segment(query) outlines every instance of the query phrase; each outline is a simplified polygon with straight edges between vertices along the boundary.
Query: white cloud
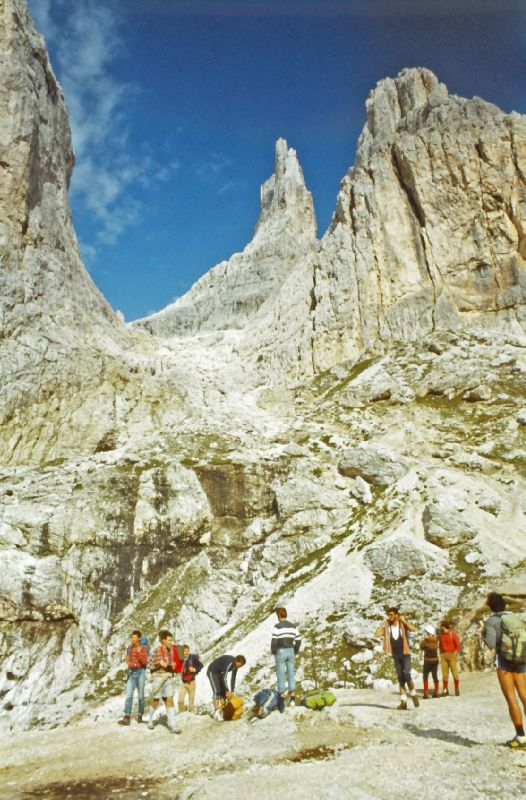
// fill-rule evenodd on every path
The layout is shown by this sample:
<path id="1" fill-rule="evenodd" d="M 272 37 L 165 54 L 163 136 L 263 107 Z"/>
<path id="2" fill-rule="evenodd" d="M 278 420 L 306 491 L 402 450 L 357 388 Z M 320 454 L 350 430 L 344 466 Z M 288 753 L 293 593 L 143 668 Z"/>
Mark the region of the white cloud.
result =
<path id="1" fill-rule="evenodd" d="M 228 178 L 228 170 L 231 165 L 230 160 L 220 153 L 211 153 L 206 160 L 201 161 L 195 168 L 195 172 L 199 179 L 207 184 L 215 187 L 218 194 L 220 195 L 235 188 L 236 184 Z"/>
<path id="2" fill-rule="evenodd" d="M 63 87 L 68 105 L 76 163 L 71 185 L 71 192 L 78 209 L 89 215 L 96 228 L 96 242 L 112 245 L 127 227 L 137 221 L 140 214 L 140 204 L 134 191 L 135 186 L 145 188 L 170 179 L 179 167 L 178 162 L 160 163 L 146 152 L 138 153 L 136 145 L 132 146 L 129 136 L 131 123 L 130 101 L 140 92 L 139 87 L 116 79 L 112 67 L 125 47 L 119 31 L 120 21 L 113 7 L 94 0 L 30 0 L 30 8 L 38 28 L 45 36 L 54 56 L 54 68 Z M 94 243 L 85 243 L 84 250 L 89 246 Z"/>
<path id="3" fill-rule="evenodd" d="M 217 194 L 221 195 L 235 188 L 235 183 L 231 181 L 228 181 L 220 187 Z"/>

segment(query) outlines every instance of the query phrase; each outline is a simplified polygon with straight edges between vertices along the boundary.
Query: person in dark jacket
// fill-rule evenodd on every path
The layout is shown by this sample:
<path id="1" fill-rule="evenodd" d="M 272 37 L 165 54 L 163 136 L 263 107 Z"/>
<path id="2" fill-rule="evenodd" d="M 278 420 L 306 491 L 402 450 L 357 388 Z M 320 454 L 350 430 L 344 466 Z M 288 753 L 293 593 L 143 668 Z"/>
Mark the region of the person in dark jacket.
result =
<path id="1" fill-rule="evenodd" d="M 183 645 L 183 658 L 181 676 L 181 684 L 178 697 L 178 708 L 180 713 L 185 712 L 185 699 L 188 695 L 188 711 L 193 712 L 195 708 L 195 692 L 196 684 L 195 679 L 197 675 L 202 669 L 203 665 L 197 654 L 191 654 L 189 645 Z"/>
<path id="2" fill-rule="evenodd" d="M 483 627 L 483 640 L 489 648 L 496 651 L 496 659 L 497 675 L 502 692 L 507 702 L 510 717 L 514 725 L 516 733 L 514 738 L 506 742 L 506 745 L 514 749 L 526 750 L 526 737 L 521 709 L 517 698 L 517 694 L 526 713 L 526 664 L 522 664 L 508 661 L 499 651 L 499 647 L 502 637 L 502 617 L 506 612 L 506 601 L 503 596 L 495 592 L 490 592 L 487 598 L 487 604 L 493 613 L 486 621 Z"/>
<path id="3" fill-rule="evenodd" d="M 225 703 L 226 699 L 233 695 L 235 687 L 238 669 L 246 663 L 246 658 L 242 655 L 233 656 L 225 654 L 220 656 L 210 663 L 207 669 L 207 673 L 212 689 L 213 694 L 214 718 L 221 721 L 223 718 L 221 711 Z M 229 673 L 231 677 L 230 691 L 227 684 Z"/>
<path id="4" fill-rule="evenodd" d="M 295 675 L 295 657 L 301 648 L 301 637 L 297 627 L 294 623 L 287 619 L 287 610 L 280 605 L 276 610 L 278 621 L 273 628 L 271 642 L 271 652 L 274 654 L 279 696 L 278 705 L 279 712 L 283 712 L 285 708 L 286 689 L 285 682 L 286 677 L 290 704 L 295 706 L 295 692 L 296 688 Z"/>
<path id="5" fill-rule="evenodd" d="M 432 674 L 434 685 L 434 690 L 433 697 L 438 699 L 439 695 L 438 664 L 439 664 L 438 647 L 439 645 L 434 626 L 429 623 L 423 627 L 426 635 L 420 646 L 424 653 L 423 670 L 423 699 L 429 699 L 428 686 L 428 682 L 429 674 Z"/>

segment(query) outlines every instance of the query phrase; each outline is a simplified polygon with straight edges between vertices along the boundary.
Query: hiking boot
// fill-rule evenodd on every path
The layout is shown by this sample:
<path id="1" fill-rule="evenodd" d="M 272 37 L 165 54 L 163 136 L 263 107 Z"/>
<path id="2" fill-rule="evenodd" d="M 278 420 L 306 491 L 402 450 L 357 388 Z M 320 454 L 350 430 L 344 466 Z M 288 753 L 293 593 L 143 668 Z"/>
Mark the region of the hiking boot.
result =
<path id="1" fill-rule="evenodd" d="M 147 727 L 149 730 L 153 730 L 154 728 L 154 724 L 153 720 L 150 720 L 147 725 Z"/>
<path id="2" fill-rule="evenodd" d="M 505 745 L 506 746 L 513 749 L 526 750 L 526 737 L 522 737 L 519 739 L 518 737 L 514 737 L 514 738 L 506 742 Z"/>
<path id="3" fill-rule="evenodd" d="M 439 698 L 439 692 L 436 690 L 435 690 L 432 696 L 432 697 L 436 699 L 437 698 Z"/>
<path id="4" fill-rule="evenodd" d="M 223 717 L 221 712 L 220 709 L 215 709 L 214 713 L 213 714 L 213 719 L 217 721 L 223 721 Z"/>
<path id="5" fill-rule="evenodd" d="M 424 693 L 422 697 L 423 700 L 431 699 L 429 694 L 425 693 Z"/>
<path id="6" fill-rule="evenodd" d="M 284 713 L 285 709 L 285 700 L 284 698 L 281 694 L 278 698 L 277 706 L 280 713 Z"/>
<path id="7" fill-rule="evenodd" d="M 403 700 L 402 700 L 399 705 L 398 704 L 397 710 L 408 710 L 407 707 L 407 702 Z"/>
<path id="8" fill-rule="evenodd" d="M 118 724 L 122 725 L 129 726 L 131 722 L 131 716 L 129 715 L 124 715 L 123 719 L 118 720 Z"/>
<path id="9" fill-rule="evenodd" d="M 455 696 L 460 696 L 460 692 L 459 687 L 455 687 Z"/>
<path id="10" fill-rule="evenodd" d="M 138 714 L 136 718 L 136 720 L 138 723 L 142 723 L 143 721 L 143 716 L 142 714 Z"/>
<path id="11" fill-rule="evenodd" d="M 411 697 L 412 700 L 415 708 L 419 707 L 419 700 L 416 694 L 411 695 Z"/>
<path id="12" fill-rule="evenodd" d="M 292 706 L 296 706 L 296 701 L 295 696 L 291 696 L 289 700 L 289 705 Z"/>
<path id="13" fill-rule="evenodd" d="M 441 695 L 442 697 L 449 696 L 449 692 L 447 688 L 444 688 L 442 691 Z"/>

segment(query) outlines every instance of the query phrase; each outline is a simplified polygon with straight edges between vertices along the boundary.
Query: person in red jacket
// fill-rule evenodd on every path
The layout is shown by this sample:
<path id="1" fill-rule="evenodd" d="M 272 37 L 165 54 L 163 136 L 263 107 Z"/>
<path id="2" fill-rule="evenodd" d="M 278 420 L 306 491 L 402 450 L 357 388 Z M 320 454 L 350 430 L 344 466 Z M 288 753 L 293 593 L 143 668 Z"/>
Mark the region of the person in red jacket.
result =
<path id="1" fill-rule="evenodd" d="M 119 724 L 130 725 L 134 691 L 137 690 L 138 700 L 138 710 L 137 721 L 142 722 L 144 712 L 145 694 L 146 667 L 148 660 L 148 651 L 146 645 L 141 644 L 141 631 L 135 629 L 131 635 L 131 643 L 126 649 L 125 659 L 128 670 L 126 686 L 126 698 L 123 718 L 119 720 Z"/>
<path id="2" fill-rule="evenodd" d="M 452 630 L 449 622 L 444 620 L 440 624 L 439 644 L 443 687 L 442 696 L 449 696 L 448 684 L 449 670 L 451 669 L 454 681 L 455 691 L 455 696 L 460 696 L 459 683 L 459 676 L 457 662 L 457 657 L 461 647 L 459 638 L 456 632 Z"/>

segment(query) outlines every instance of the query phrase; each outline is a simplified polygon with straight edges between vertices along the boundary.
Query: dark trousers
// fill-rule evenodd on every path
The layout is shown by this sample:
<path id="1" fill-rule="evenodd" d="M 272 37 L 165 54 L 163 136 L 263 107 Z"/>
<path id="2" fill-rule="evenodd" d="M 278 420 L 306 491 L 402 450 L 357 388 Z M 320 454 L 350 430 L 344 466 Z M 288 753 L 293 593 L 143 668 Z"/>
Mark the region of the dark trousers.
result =
<path id="1" fill-rule="evenodd" d="M 393 656 L 393 660 L 400 686 L 404 688 L 406 684 L 412 681 L 411 674 L 411 654 L 399 656 Z"/>
<path id="2" fill-rule="evenodd" d="M 432 674 L 433 680 L 436 685 L 438 682 L 438 662 L 435 663 L 426 661 L 424 659 L 423 668 L 423 681 L 426 682 L 428 681 L 429 674 Z"/>

